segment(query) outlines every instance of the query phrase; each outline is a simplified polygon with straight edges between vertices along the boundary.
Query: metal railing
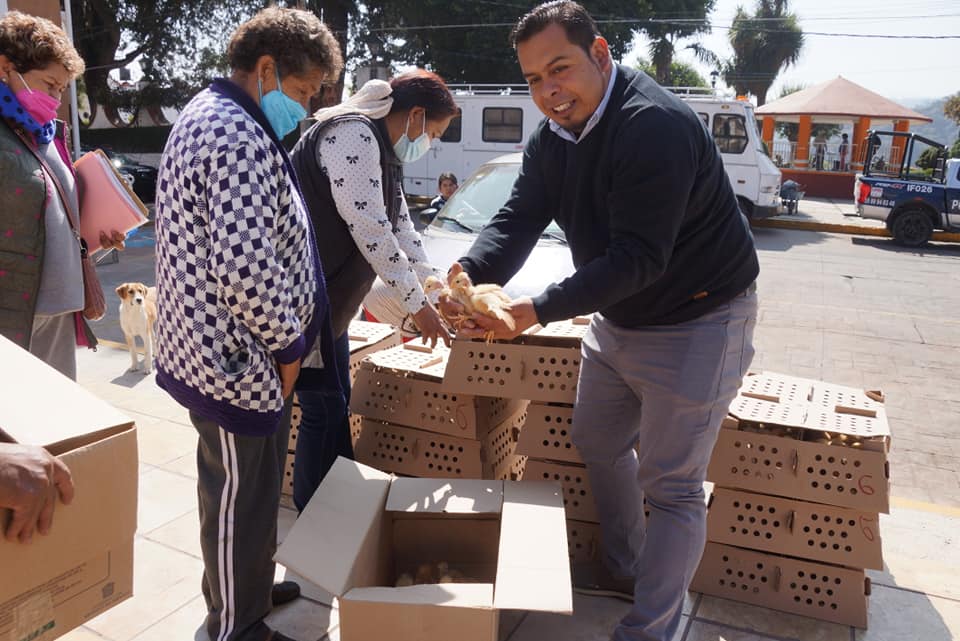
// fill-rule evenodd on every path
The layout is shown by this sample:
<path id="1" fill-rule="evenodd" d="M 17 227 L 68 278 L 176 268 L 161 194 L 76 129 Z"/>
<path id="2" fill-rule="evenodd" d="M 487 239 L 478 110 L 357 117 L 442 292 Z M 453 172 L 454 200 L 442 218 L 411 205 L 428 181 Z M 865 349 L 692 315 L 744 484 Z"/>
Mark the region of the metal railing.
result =
<path id="1" fill-rule="evenodd" d="M 790 141 L 774 141 L 770 154 L 773 161 L 778 167 L 787 168 L 796 168 L 817 171 L 827 171 L 848 172 L 853 170 L 852 163 L 863 161 L 858 156 L 861 152 L 858 145 L 840 142 L 832 143 L 810 143 L 808 147 L 808 156 L 806 164 L 798 166 L 797 159 L 797 143 Z"/>

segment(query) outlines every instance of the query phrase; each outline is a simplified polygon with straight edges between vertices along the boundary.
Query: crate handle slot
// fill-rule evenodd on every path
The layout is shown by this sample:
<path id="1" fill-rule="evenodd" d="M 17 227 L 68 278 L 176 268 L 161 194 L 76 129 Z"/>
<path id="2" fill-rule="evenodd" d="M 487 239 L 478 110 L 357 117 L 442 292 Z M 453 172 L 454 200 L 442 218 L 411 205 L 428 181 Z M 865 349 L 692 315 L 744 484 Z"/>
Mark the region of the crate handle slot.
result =
<path id="1" fill-rule="evenodd" d="M 408 387 L 402 398 L 403 398 L 403 404 L 405 408 L 409 408 L 412 403 L 413 389 Z"/>
<path id="2" fill-rule="evenodd" d="M 858 415 L 870 418 L 877 418 L 877 411 L 872 409 L 860 408 L 840 405 L 836 405 L 834 409 L 835 413 L 840 414 Z"/>
<path id="3" fill-rule="evenodd" d="M 443 360 L 443 356 L 438 356 L 419 365 L 419 369 L 424 369 L 440 364 Z"/>
<path id="4" fill-rule="evenodd" d="M 779 592 L 782 576 L 782 571 L 779 566 L 775 566 L 774 569 L 773 587 L 774 591 Z"/>
<path id="5" fill-rule="evenodd" d="M 798 450 L 794 449 L 791 456 L 791 467 L 794 474 L 796 476 L 798 472 L 799 464 L 799 454 Z"/>
<path id="6" fill-rule="evenodd" d="M 419 458 L 419 439 L 414 438 L 410 446 L 410 452 L 411 456 L 415 459 Z"/>
<path id="7" fill-rule="evenodd" d="M 519 381 L 524 381 L 526 374 L 526 362 L 522 359 L 520 360 L 519 377 Z"/>
<path id="8" fill-rule="evenodd" d="M 776 395 L 765 394 L 753 392 L 741 392 L 741 395 L 745 397 L 760 400 L 772 402 L 776 403 L 780 403 L 780 397 Z"/>
<path id="9" fill-rule="evenodd" d="M 787 518 L 787 526 L 790 533 L 793 534 L 795 521 L 796 512 L 795 510 L 791 510 Z"/>

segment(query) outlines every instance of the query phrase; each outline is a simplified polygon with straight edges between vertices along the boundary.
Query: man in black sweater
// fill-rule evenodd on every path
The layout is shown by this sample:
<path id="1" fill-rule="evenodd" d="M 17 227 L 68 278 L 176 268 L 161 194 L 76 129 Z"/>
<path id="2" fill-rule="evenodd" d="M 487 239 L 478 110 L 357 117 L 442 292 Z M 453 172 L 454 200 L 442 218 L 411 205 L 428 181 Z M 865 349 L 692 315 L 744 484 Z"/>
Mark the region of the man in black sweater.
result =
<path id="1" fill-rule="evenodd" d="M 679 625 L 684 594 L 699 563 L 705 540 L 704 477 L 719 426 L 753 356 L 752 338 L 757 309 L 754 281 L 760 271 L 751 233 L 739 209 L 716 146 L 697 114 L 642 73 L 615 64 L 590 15 L 577 3 L 566 0 L 541 5 L 520 19 L 512 34 L 520 65 L 536 104 L 547 117 L 526 142 L 522 168 L 508 201 L 449 274 L 466 270 L 475 282 L 505 283 L 520 269 L 548 223 L 555 219 L 566 234 L 577 271 L 537 296 L 514 301 L 515 331 L 485 317 L 475 319 L 480 328 L 462 330 L 468 337 L 492 328 L 500 338 L 511 338 L 528 327 L 595 312 L 584 342 L 572 436 L 587 467 L 596 498 L 604 545 L 603 564 L 574 567 L 574 585 L 581 590 L 626 596 L 635 606 L 614 631 L 614 640 L 670 640 Z M 644 498 L 651 515 L 644 518 Z"/>

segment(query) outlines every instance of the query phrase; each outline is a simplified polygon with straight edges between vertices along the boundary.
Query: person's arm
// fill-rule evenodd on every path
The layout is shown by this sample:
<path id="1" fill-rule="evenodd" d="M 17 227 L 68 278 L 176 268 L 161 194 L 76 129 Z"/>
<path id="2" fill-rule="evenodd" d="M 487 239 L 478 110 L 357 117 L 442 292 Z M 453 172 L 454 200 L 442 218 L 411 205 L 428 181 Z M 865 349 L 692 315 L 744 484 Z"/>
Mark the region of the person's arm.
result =
<path id="1" fill-rule="evenodd" d="M 504 285 L 520 270 L 552 218 L 552 213 L 544 209 L 546 189 L 560 189 L 559 185 L 551 186 L 545 185 L 538 158 L 538 135 L 545 135 L 542 129 L 538 129 L 531 136 L 524 150 L 522 165 L 508 201 L 483 229 L 465 256 L 457 261 L 470 276 L 474 283 L 493 283 Z"/>
<path id="2" fill-rule="evenodd" d="M 383 197 L 381 156 L 379 147 L 369 128 L 360 122 L 349 121 L 332 125 L 330 134 L 318 146 L 318 160 L 329 178 L 334 201 L 361 253 L 376 273 L 390 288 L 393 294 L 407 313 L 416 314 L 428 303 L 415 269 L 417 262 L 426 262 L 425 254 L 421 251 L 412 255 L 405 252 L 389 221 Z M 405 205 L 401 213 L 412 228 Z M 412 240 L 407 245 L 407 250 L 413 245 Z"/>
<path id="3" fill-rule="evenodd" d="M 208 257 L 209 269 L 218 282 L 221 296 L 236 319 L 246 327 L 280 364 L 298 363 L 307 348 L 298 316 L 294 309 L 288 276 L 276 252 L 279 205 L 277 168 L 271 163 L 263 146 L 254 140 L 241 140 L 216 150 L 206 188 L 211 238 Z"/>
<path id="4" fill-rule="evenodd" d="M 408 209 L 405 194 L 401 202 L 395 235 L 400 249 L 406 256 L 418 279 L 422 286 L 427 277 L 434 276 L 443 279 L 444 275 L 442 271 L 430 264 L 429 259 L 423 247 L 422 236 L 415 228 Z"/>
<path id="5" fill-rule="evenodd" d="M 643 289 L 661 277 L 669 263 L 697 173 L 702 152 L 693 135 L 682 135 L 684 131 L 671 115 L 658 109 L 649 109 L 636 117 L 630 135 L 619 138 L 612 155 L 613 175 L 611 190 L 607 197 L 610 237 L 606 252 L 582 266 L 570 277 L 549 287 L 532 301 L 540 323 L 547 323 L 601 310 Z"/>
<path id="6" fill-rule="evenodd" d="M 9 509 L 13 513 L 4 533 L 8 541 L 30 542 L 35 531 L 46 536 L 52 524 L 54 508 L 58 497 L 66 504 L 71 502 L 75 492 L 70 472 L 64 463 L 40 447 L 5 443 L 0 443 L 0 510 Z"/>

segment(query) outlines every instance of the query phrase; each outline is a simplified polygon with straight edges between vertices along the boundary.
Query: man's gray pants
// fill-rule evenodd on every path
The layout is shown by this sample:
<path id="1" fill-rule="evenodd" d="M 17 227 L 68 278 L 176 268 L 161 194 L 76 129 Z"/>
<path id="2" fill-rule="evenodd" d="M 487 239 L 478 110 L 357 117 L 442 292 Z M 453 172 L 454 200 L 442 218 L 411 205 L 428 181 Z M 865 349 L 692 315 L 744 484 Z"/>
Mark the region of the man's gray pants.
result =
<path id="1" fill-rule="evenodd" d="M 289 434 L 291 402 L 287 402 L 277 432 L 267 437 L 244 436 L 229 432 L 192 411 L 189 418 L 199 433 L 197 457 L 201 547 L 204 564 L 202 588 L 208 611 L 205 625 L 210 641 L 266 641 L 272 633 L 262 620 L 271 610 L 271 595 L 275 571 L 274 554 L 276 550 L 278 509 Z"/>
<path id="2" fill-rule="evenodd" d="M 757 313 L 757 296 L 750 290 L 695 320 L 675 325 L 624 329 L 597 314 L 582 343 L 582 361 L 571 436 L 586 465 L 599 514 L 605 562 L 615 576 L 635 578 L 634 607 L 613 632 L 614 641 L 670 641 L 679 625 L 684 596 L 701 558 L 706 538 L 706 510 L 702 485 L 721 422 L 754 356 L 753 334 Z M 645 498 L 650 514 L 645 519 L 643 505 Z"/>

